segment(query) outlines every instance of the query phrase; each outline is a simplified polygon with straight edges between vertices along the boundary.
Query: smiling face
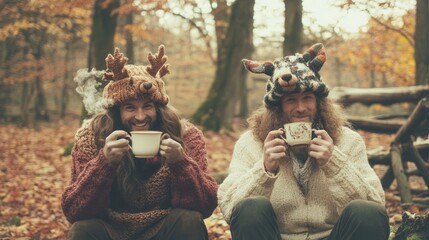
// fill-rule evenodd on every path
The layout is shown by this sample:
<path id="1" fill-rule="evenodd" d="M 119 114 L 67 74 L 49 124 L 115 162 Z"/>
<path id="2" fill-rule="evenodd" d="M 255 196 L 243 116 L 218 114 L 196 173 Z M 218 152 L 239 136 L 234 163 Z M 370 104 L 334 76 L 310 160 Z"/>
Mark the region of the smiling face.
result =
<path id="1" fill-rule="evenodd" d="M 281 100 L 283 115 L 285 122 L 313 122 L 315 118 L 317 111 L 317 102 L 315 94 L 311 92 L 300 93 L 290 94 L 284 95 Z"/>
<path id="2" fill-rule="evenodd" d="M 145 99 L 141 100 L 132 100 L 122 103 L 119 107 L 122 125 L 123 125 L 126 131 L 132 131 L 151 130 L 154 124 L 157 119 L 157 114 L 155 104 L 149 99 Z"/>

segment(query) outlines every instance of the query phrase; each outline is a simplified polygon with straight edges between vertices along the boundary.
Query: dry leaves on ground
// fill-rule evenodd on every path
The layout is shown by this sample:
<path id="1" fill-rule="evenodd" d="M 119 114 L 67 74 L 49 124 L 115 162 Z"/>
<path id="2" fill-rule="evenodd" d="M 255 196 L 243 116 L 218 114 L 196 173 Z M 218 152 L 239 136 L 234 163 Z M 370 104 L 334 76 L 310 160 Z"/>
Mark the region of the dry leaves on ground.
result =
<path id="1" fill-rule="evenodd" d="M 14 125 L 1 125 L 0 132 L 5 140 L 0 142 L 0 180 L 2 184 L 0 191 L 0 239 L 64 239 L 70 225 L 63 216 L 60 204 L 60 196 L 70 177 L 71 156 L 63 156 L 65 149 L 73 140 L 77 125 L 61 125 L 55 128 L 43 127 L 38 131 L 25 128 L 20 128 Z M 213 173 L 225 171 L 228 167 L 233 147 L 238 135 L 222 133 L 204 132 L 207 142 L 209 165 L 209 171 Z M 218 207 L 210 218 L 205 220 L 211 240 L 228 240 L 232 238 L 229 229 Z M 386 192 L 387 201 L 386 206 L 391 217 L 391 224 L 400 223 L 402 210 L 394 188 Z M 374 146 L 380 140 L 369 139 Z M 421 209 L 411 209 L 412 211 L 421 213 Z"/>

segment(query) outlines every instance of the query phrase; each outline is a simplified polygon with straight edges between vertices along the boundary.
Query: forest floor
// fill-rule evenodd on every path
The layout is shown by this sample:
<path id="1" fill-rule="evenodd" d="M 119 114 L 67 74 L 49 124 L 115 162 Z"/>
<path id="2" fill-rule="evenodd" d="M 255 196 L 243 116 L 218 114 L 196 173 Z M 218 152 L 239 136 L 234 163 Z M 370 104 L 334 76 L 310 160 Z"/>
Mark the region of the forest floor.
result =
<path id="1" fill-rule="evenodd" d="M 74 124 L 62 124 L 54 126 L 41 126 L 38 131 L 27 128 L 21 128 L 15 125 L 0 125 L 0 135 L 3 139 L 0 143 L 0 181 L 2 185 L 0 189 L 0 239 L 65 239 L 70 225 L 63 215 L 60 204 L 60 197 L 64 187 L 68 184 L 70 176 L 71 156 L 64 156 L 65 148 L 73 142 L 75 132 L 78 126 Z M 209 165 L 209 169 L 212 174 L 227 171 L 234 144 L 240 133 L 240 129 L 235 133 L 224 133 L 204 132 L 207 142 Z M 210 218 L 205 220 L 209 233 L 209 240 L 231 239 L 229 228 L 218 207 Z M 401 215 L 404 210 L 401 205 L 393 184 L 391 188 L 386 191 L 386 208 L 389 214 L 391 226 L 394 228 L 401 223 Z M 363 134 L 369 149 L 381 146 L 387 149 L 389 145 L 390 136 Z M 410 181 L 411 187 L 420 188 L 425 186 L 423 180 L 416 178 Z M 427 214 L 429 209 L 422 209 L 412 206 L 409 211 L 420 214 Z M 381 166 L 374 166 L 375 171 L 381 176 L 386 168 Z"/>

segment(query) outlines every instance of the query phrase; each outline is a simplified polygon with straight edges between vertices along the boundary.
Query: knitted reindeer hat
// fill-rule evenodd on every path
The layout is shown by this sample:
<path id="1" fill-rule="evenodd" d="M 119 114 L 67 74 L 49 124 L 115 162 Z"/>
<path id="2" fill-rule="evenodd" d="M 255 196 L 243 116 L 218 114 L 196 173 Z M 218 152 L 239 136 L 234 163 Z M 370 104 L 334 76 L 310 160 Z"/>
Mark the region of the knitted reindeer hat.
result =
<path id="1" fill-rule="evenodd" d="M 275 107 L 284 95 L 303 92 L 313 92 L 319 97 L 325 97 L 329 94 L 329 90 L 318 73 L 326 59 L 325 47 L 320 42 L 312 46 L 302 54 L 297 53 L 294 55 L 278 58 L 273 62 L 269 61 L 262 63 L 250 60 L 244 59 L 242 61 L 246 69 L 254 73 L 263 73 L 271 77 L 266 82 L 266 93 L 263 101 L 266 107 L 270 109 Z"/>
<path id="2" fill-rule="evenodd" d="M 149 53 L 148 58 L 150 65 L 146 66 L 140 66 L 127 64 L 128 57 L 127 59 L 116 47 L 113 55 L 109 54 L 106 59 L 106 65 L 107 69 L 103 76 L 103 80 L 109 81 L 103 91 L 103 97 L 109 101 L 116 105 L 125 101 L 135 99 L 148 98 L 159 104 L 166 105 L 170 101 L 164 87 L 164 81 L 160 78 L 169 73 L 168 69 L 169 65 L 164 63 L 167 61 L 167 56 L 164 55 L 165 51 L 165 47 L 162 44 L 158 49 L 158 53 L 156 54 Z"/>

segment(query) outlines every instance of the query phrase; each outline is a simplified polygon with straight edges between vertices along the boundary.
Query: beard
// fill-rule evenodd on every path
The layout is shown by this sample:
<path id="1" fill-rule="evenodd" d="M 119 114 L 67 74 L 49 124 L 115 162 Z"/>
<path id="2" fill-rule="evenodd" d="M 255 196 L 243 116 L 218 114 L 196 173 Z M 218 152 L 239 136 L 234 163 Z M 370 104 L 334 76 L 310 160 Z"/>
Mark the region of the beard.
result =
<path id="1" fill-rule="evenodd" d="M 144 131 L 151 130 L 153 129 L 154 121 L 152 117 L 148 116 L 142 121 L 136 121 L 135 119 L 131 119 L 127 121 L 122 123 L 124 130 L 128 132 L 135 131 Z"/>

